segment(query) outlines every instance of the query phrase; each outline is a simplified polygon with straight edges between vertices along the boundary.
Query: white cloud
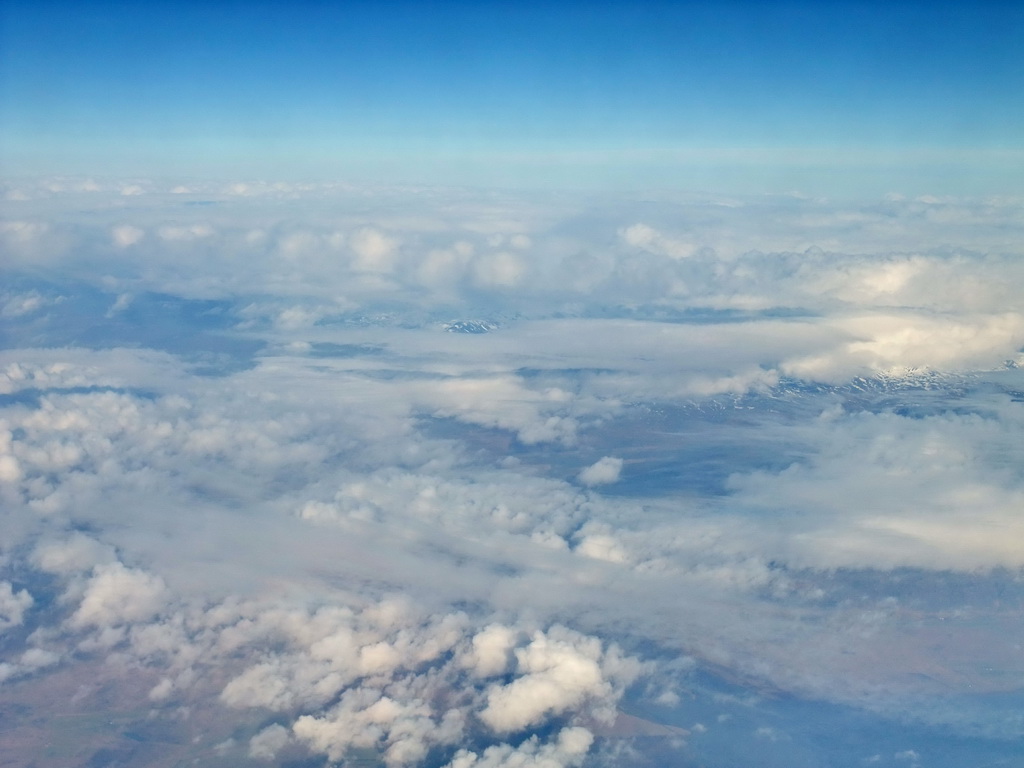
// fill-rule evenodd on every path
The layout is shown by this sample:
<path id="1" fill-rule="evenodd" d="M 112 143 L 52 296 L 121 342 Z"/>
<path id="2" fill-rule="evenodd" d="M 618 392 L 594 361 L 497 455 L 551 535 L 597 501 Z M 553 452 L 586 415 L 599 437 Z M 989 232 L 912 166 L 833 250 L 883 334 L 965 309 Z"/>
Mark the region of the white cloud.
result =
<path id="1" fill-rule="evenodd" d="M 572 396 L 558 389 L 539 391 L 528 389 L 518 377 L 503 375 L 484 378 L 461 377 L 419 387 L 416 397 L 435 407 L 437 415 L 454 417 L 465 422 L 515 431 L 522 442 L 528 444 L 558 441 L 567 444 L 574 442 L 577 427 L 574 419 L 561 413 Z"/>
<path id="2" fill-rule="evenodd" d="M 513 288 L 525 279 L 527 272 L 527 264 L 517 255 L 507 252 L 497 252 L 477 257 L 473 264 L 473 275 L 475 283 L 480 287 L 506 289 Z"/>
<path id="3" fill-rule="evenodd" d="M 691 243 L 667 237 L 647 224 L 637 223 L 620 229 L 619 236 L 630 246 L 675 259 L 683 259 L 692 256 L 697 248 Z"/>
<path id="4" fill-rule="evenodd" d="M 580 554 L 595 559 L 615 563 L 626 563 L 630 558 L 620 541 L 603 526 L 585 526 L 583 530 L 578 536 L 579 542 L 574 550 Z"/>
<path id="5" fill-rule="evenodd" d="M 457 240 L 451 247 L 431 249 L 418 265 L 416 273 L 419 282 L 435 290 L 453 295 L 474 255 L 474 245 L 466 240 Z"/>
<path id="6" fill-rule="evenodd" d="M 249 756 L 256 759 L 269 760 L 274 760 L 276 756 L 290 741 L 290 735 L 287 729 L 276 723 L 265 728 L 249 740 Z"/>
<path id="7" fill-rule="evenodd" d="M 915 369 L 928 369 L 952 372 L 994 368 L 1015 357 L 1024 343 L 1024 317 L 1018 313 L 1003 313 L 994 315 L 940 316 L 906 314 L 898 315 L 863 315 L 835 320 L 833 325 L 847 335 L 848 341 L 823 354 L 787 360 L 779 368 L 786 374 L 824 381 L 840 381 L 854 376 L 880 372 L 891 373 Z"/>
<path id="8" fill-rule="evenodd" d="M 121 248 L 125 248 L 139 243 L 145 236 L 145 230 L 135 226 L 125 224 L 114 227 L 111 231 L 111 236 L 115 245 Z"/>
<path id="9" fill-rule="evenodd" d="M 489 747 L 480 754 L 467 750 L 460 751 L 446 768 L 516 768 L 520 766 L 535 766 L 546 768 L 569 768 L 582 765 L 593 742 L 593 735 L 584 728 L 576 726 L 562 729 L 553 742 L 543 743 L 533 736 L 516 747 L 505 744 Z"/>
<path id="10" fill-rule="evenodd" d="M 472 650 L 467 654 L 466 662 L 471 668 L 476 677 L 490 677 L 504 674 L 513 660 L 512 650 L 516 644 L 517 634 L 513 629 L 502 625 L 495 624 L 487 626 L 472 638 Z"/>
<path id="11" fill-rule="evenodd" d="M 399 242 L 394 238 L 374 228 L 366 227 L 357 230 L 350 237 L 349 244 L 355 256 L 354 267 L 357 271 L 376 273 L 384 273 L 391 272 L 394 268 Z"/>
<path id="12" fill-rule="evenodd" d="M 618 482 L 623 465 L 623 459 L 605 456 L 579 473 L 579 480 L 585 485 L 591 486 Z"/>
<path id="13" fill-rule="evenodd" d="M 28 591 L 23 589 L 15 592 L 11 583 L 7 581 L 0 581 L 0 632 L 23 623 L 25 612 L 32 606 L 34 601 Z"/>
<path id="14" fill-rule="evenodd" d="M 39 648 L 31 648 L 23 653 L 19 659 L 19 663 L 30 670 L 36 670 L 55 665 L 60 661 L 60 655 L 51 651 Z"/>
<path id="15" fill-rule="evenodd" d="M 129 293 L 123 293 L 118 296 L 116 300 L 106 312 L 105 317 L 110 318 L 127 309 L 132 303 L 134 299 L 133 295 Z"/>
<path id="16" fill-rule="evenodd" d="M 0 482 L 11 484 L 19 482 L 22 478 L 22 470 L 19 462 L 17 458 L 6 453 L 0 456 Z"/>
<path id="17" fill-rule="evenodd" d="M 11 296 L 4 299 L 2 307 L 0 307 L 0 316 L 11 318 L 19 317 L 36 312 L 50 302 L 49 302 L 37 292 L 33 291 L 26 294 Z"/>
<path id="18" fill-rule="evenodd" d="M 5 239 L 13 243 L 28 243 L 40 237 L 49 231 L 49 227 L 46 223 L 28 221 L 14 220 L 0 221 L 0 235 L 3 235 Z"/>
<path id="19" fill-rule="evenodd" d="M 71 619 L 71 625 L 78 627 L 96 626 L 101 628 L 110 625 L 150 619 L 161 609 L 166 599 L 166 586 L 160 578 L 139 570 L 127 568 L 120 563 L 96 566 L 86 587 L 80 606 Z"/>
<path id="20" fill-rule="evenodd" d="M 774 527 L 786 530 L 786 540 L 778 544 L 794 563 L 819 567 L 899 567 L 951 568 L 1022 567 L 1024 555 L 1017 544 L 1024 532 L 1017 510 L 1024 501 L 1024 489 L 993 467 L 995 455 L 1010 449 L 1018 418 L 1010 418 L 1005 425 L 975 416 L 914 418 L 885 415 L 858 414 L 822 423 L 819 449 L 808 462 L 793 465 L 779 473 L 760 472 L 731 478 L 736 500 L 755 509 L 776 509 L 782 516 L 772 516 Z"/>
<path id="21" fill-rule="evenodd" d="M 438 719 L 432 718 L 430 709 L 420 701 L 401 703 L 373 689 L 360 688 L 346 692 L 339 703 L 324 717 L 301 716 L 296 721 L 292 729 L 296 737 L 309 743 L 316 751 L 326 753 L 330 760 L 339 760 L 352 748 L 382 746 L 384 762 L 390 767 L 416 764 L 425 758 L 430 747 L 436 744 L 448 745 L 462 736 L 462 721 L 458 712 L 450 711 Z"/>
<path id="22" fill-rule="evenodd" d="M 221 699 L 230 706 L 239 707 L 260 707 L 275 710 L 287 710 L 296 705 L 295 694 L 290 690 L 286 673 L 279 662 L 268 662 L 250 668 L 227 684 L 221 695 Z"/>
<path id="23" fill-rule="evenodd" d="M 44 572 L 59 574 L 72 574 L 91 570 L 94 566 L 110 564 L 115 560 L 114 550 L 109 546 L 79 532 L 75 532 L 66 538 L 41 542 L 33 554 L 33 562 Z"/>
<path id="24" fill-rule="evenodd" d="M 280 311 L 274 321 L 276 326 L 287 331 L 292 331 L 311 326 L 323 317 L 325 313 L 323 310 L 303 307 L 290 307 Z"/>
<path id="25" fill-rule="evenodd" d="M 541 722 L 549 716 L 581 707 L 586 702 L 591 701 L 595 717 L 607 718 L 621 692 L 605 675 L 602 665 L 604 653 L 598 639 L 585 637 L 556 626 L 548 633 L 535 632 L 528 646 L 515 650 L 517 678 L 506 685 L 492 685 L 487 691 L 487 705 L 479 716 L 490 728 L 499 733 L 520 731 Z"/>

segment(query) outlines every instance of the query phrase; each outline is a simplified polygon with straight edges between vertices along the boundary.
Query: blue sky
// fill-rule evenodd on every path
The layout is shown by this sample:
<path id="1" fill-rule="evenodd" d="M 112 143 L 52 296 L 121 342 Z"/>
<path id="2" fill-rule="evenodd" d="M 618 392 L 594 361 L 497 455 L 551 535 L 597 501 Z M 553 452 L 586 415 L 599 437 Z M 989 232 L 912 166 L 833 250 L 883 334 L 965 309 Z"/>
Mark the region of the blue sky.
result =
<path id="1" fill-rule="evenodd" d="M 724 187 L 731 191 L 900 191 L 945 193 L 1012 192 L 1020 187 L 1024 131 L 1024 10 L 1012 3 L 357 3 L 8 3 L 3 4 L 2 161 L 9 174 L 61 173 L 373 179 L 449 183 Z"/>

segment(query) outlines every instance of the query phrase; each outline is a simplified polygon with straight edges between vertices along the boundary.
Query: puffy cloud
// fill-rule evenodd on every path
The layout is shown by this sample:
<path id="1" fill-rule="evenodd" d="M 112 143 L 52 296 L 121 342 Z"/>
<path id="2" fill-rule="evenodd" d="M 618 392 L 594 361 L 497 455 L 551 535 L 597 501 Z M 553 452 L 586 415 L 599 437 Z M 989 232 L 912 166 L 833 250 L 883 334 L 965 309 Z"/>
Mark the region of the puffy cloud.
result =
<path id="1" fill-rule="evenodd" d="M 55 390 L 88 387 L 123 387 L 130 382 L 134 386 L 148 386 L 181 378 L 181 363 L 170 355 L 152 350 L 138 350 L 118 349 L 97 351 L 82 349 L 64 349 L 57 352 L 47 349 L 20 349 L 15 351 L 0 351 L 0 394 L 9 394 L 26 390 Z"/>
<path id="2" fill-rule="evenodd" d="M 472 639 L 472 647 L 466 658 L 467 665 L 471 667 L 473 674 L 479 677 L 491 677 L 504 674 L 507 670 L 512 660 L 512 650 L 516 644 L 517 638 L 517 632 L 511 628 L 503 625 L 494 624 L 486 627 L 475 635 Z"/>
<path id="3" fill-rule="evenodd" d="M 482 755 L 468 750 L 460 750 L 446 768 L 518 768 L 522 766 L 537 766 L 537 768 L 569 768 L 582 764 L 593 742 L 593 735 L 583 727 L 576 726 L 562 729 L 553 741 L 544 744 L 534 736 L 515 747 L 505 744 L 488 747 Z"/>
<path id="4" fill-rule="evenodd" d="M 367 227 L 359 229 L 351 235 L 349 244 L 355 256 L 354 267 L 357 271 L 382 273 L 392 272 L 394 266 L 394 261 L 399 244 L 397 240 L 374 228 Z"/>
<path id="5" fill-rule="evenodd" d="M 92 570 L 96 565 L 108 565 L 116 560 L 113 548 L 79 532 L 75 532 L 66 538 L 40 542 L 33 555 L 33 561 L 42 571 L 59 574 L 73 574 Z"/>
<path id="6" fill-rule="evenodd" d="M 286 710 L 296 705 L 295 695 L 289 686 L 287 678 L 282 675 L 287 673 L 278 662 L 269 662 L 251 667 L 228 683 L 221 695 L 222 700 L 230 706 L 261 707 L 277 710 Z"/>
<path id="7" fill-rule="evenodd" d="M 114 227 L 111 231 L 111 236 L 115 245 L 121 248 L 125 248 L 139 243 L 145 237 L 145 230 L 131 225 L 124 224 Z"/>
<path id="8" fill-rule="evenodd" d="M 589 486 L 613 483 L 618 482 L 624 461 L 620 458 L 605 456 L 579 473 L 579 481 Z"/>
<path id="9" fill-rule="evenodd" d="M 692 256 L 697 248 L 692 244 L 667 237 L 655 229 L 644 223 L 637 223 L 620 229 L 619 236 L 630 246 L 648 251 L 675 259 L 682 259 Z"/>
<path id="10" fill-rule="evenodd" d="M 833 323 L 849 340 L 824 354 L 787 360 L 779 368 L 786 374 L 824 381 L 839 381 L 867 373 L 890 373 L 916 369 L 927 369 L 956 372 L 994 368 L 1015 357 L 1024 343 L 1024 317 L 1017 312 L 982 316 L 866 315 L 840 319 Z"/>
<path id="11" fill-rule="evenodd" d="M 343 695 L 341 702 L 324 718 L 305 716 L 299 718 L 292 728 L 298 738 L 310 743 L 315 750 L 326 753 L 331 760 L 340 760 L 350 748 L 382 746 L 384 762 L 389 766 L 411 765 L 424 760 L 431 745 L 452 743 L 462 735 L 461 718 L 457 712 L 450 712 L 438 720 L 430 718 L 430 709 L 420 702 L 401 703 L 370 689 L 356 689 Z"/>
<path id="12" fill-rule="evenodd" d="M 276 723 L 265 728 L 249 740 L 249 756 L 256 759 L 269 760 L 274 760 L 277 755 L 290 741 L 290 735 L 287 729 Z"/>
<path id="13" fill-rule="evenodd" d="M 555 627 L 547 633 L 536 632 L 527 646 L 515 649 L 517 677 L 510 683 L 492 685 L 487 692 L 487 705 L 480 715 L 481 720 L 498 733 L 516 732 L 537 724 L 550 716 L 578 709 L 587 701 L 594 716 L 604 720 L 613 717 L 615 702 L 622 692 L 621 686 L 630 682 L 638 670 L 618 669 L 613 661 L 619 654 L 615 648 L 608 652 L 612 663 L 608 664 L 600 642 L 596 638 L 586 637 L 560 627 Z"/>
<path id="14" fill-rule="evenodd" d="M 96 626 L 100 628 L 127 622 L 150 619 L 162 608 L 166 599 L 166 586 L 160 578 L 139 570 L 127 568 L 120 562 L 96 567 L 87 585 L 79 608 L 71 618 L 71 625 L 78 627 Z"/>
<path id="15" fill-rule="evenodd" d="M 577 536 L 579 542 L 574 550 L 582 555 L 599 560 L 615 563 L 626 563 L 630 558 L 619 539 L 608 530 L 607 526 L 586 524 Z"/>
<path id="16" fill-rule="evenodd" d="M 11 583 L 7 581 L 0 581 L 0 633 L 10 627 L 22 624 L 25 612 L 32 606 L 33 600 L 28 591 L 23 589 L 15 592 Z"/>
<path id="17" fill-rule="evenodd" d="M 14 483 L 20 480 L 22 476 L 21 468 L 19 462 L 15 457 L 8 455 L 0 456 L 0 481 L 7 483 Z"/>
<path id="18" fill-rule="evenodd" d="M 508 252 L 497 252 L 480 256 L 474 261 L 473 268 L 474 280 L 478 286 L 485 288 L 509 289 L 514 287 L 524 280 L 527 272 L 527 264 L 518 256 Z"/>
<path id="19" fill-rule="evenodd" d="M 527 388 L 521 378 L 504 375 L 484 378 L 460 377 L 420 387 L 418 398 L 434 406 L 436 415 L 454 417 L 466 422 L 516 431 L 521 442 L 528 444 L 557 441 L 571 445 L 575 440 L 577 427 L 574 419 L 560 413 L 571 398 L 570 394 L 555 387 L 540 392 Z"/>
<path id="20" fill-rule="evenodd" d="M 60 660 L 60 655 L 51 651 L 39 648 L 31 648 L 23 653 L 19 659 L 20 664 L 30 670 L 37 670 L 57 664 Z"/>
<path id="21" fill-rule="evenodd" d="M 450 295 L 456 292 L 458 285 L 465 273 L 474 253 L 474 244 L 465 240 L 458 240 L 447 248 L 437 248 L 430 250 L 420 262 L 417 268 L 416 275 L 421 283 L 435 290 L 444 291 Z"/>
<path id="22" fill-rule="evenodd" d="M 0 235 L 4 235 L 4 239 L 13 244 L 22 243 L 28 243 L 35 240 L 49 231 L 49 227 L 46 223 L 20 220 L 7 220 L 0 223 Z"/>

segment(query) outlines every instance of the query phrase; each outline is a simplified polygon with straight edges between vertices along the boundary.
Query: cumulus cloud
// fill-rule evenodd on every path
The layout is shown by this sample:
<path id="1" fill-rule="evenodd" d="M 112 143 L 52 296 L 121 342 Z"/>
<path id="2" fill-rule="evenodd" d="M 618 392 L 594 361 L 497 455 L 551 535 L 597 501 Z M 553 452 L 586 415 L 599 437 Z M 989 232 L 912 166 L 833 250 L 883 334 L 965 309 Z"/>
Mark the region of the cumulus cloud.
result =
<path id="1" fill-rule="evenodd" d="M 494 624 L 484 628 L 472 638 L 472 649 L 467 656 L 467 663 L 472 669 L 474 674 L 479 677 L 491 677 L 504 674 L 507 670 L 512 659 L 512 650 L 516 644 L 517 634 L 515 630 L 506 626 Z"/>
<path id="2" fill-rule="evenodd" d="M 48 540 L 40 543 L 33 555 L 33 561 L 42 571 L 59 574 L 71 574 L 88 571 L 97 565 L 107 565 L 116 560 L 113 548 L 79 532 L 75 532 L 66 538 L 58 540 Z"/>
<path id="3" fill-rule="evenodd" d="M 534 736 L 516 747 L 506 744 L 489 747 L 481 754 L 467 750 L 460 751 L 446 768 L 510 768 L 514 766 L 533 765 L 555 768 L 568 768 L 582 764 L 593 742 L 593 735 L 584 728 L 576 726 L 562 729 L 553 741 L 544 744 Z"/>
<path id="4" fill-rule="evenodd" d="M 583 484 L 591 486 L 618 482 L 624 461 L 620 458 L 605 456 L 580 472 L 579 479 Z"/>
<path id="5" fill-rule="evenodd" d="M 621 685 L 631 683 L 640 668 L 624 669 L 617 664 L 618 650 L 613 648 L 607 656 L 596 638 L 582 636 L 560 627 L 555 627 L 547 633 L 536 632 L 527 646 L 515 650 L 517 678 L 507 685 L 492 685 L 487 692 L 487 704 L 480 717 L 491 728 L 500 733 L 519 731 L 543 721 L 547 716 L 577 709 L 585 702 L 590 702 L 595 718 L 607 720 L 614 717 L 614 703 L 622 691 Z"/>
<path id="6" fill-rule="evenodd" d="M 390 767 L 414 764 L 423 760 L 432 744 L 450 744 L 462 736 L 461 719 L 459 713 L 452 711 L 439 720 L 432 719 L 428 708 L 420 702 L 402 703 L 371 690 L 358 690 L 345 693 L 339 703 L 325 719 L 305 716 L 299 718 L 292 728 L 296 736 L 311 743 L 317 751 L 326 753 L 331 760 L 341 759 L 350 748 L 382 746 L 384 763 Z"/>
<path id="7" fill-rule="evenodd" d="M 595 525 L 588 522 L 577 535 L 578 541 L 575 551 L 588 557 L 615 563 L 625 563 L 630 557 L 618 538 L 613 534 L 608 526 L 600 524 Z"/>
<path id="8" fill-rule="evenodd" d="M 277 755 L 290 741 L 290 735 L 287 729 L 279 724 L 275 723 L 265 728 L 249 740 L 249 754 L 251 758 L 266 760 L 273 760 Z"/>
<path id="9" fill-rule="evenodd" d="M 619 230 L 619 236 L 630 246 L 670 257 L 674 259 L 680 259 L 692 256 L 696 249 L 693 244 L 667 237 L 652 227 L 644 223 L 637 223 Z"/>
<path id="10" fill-rule="evenodd" d="M 956 372 L 994 368 L 1017 356 L 1024 343 L 1024 316 L 1017 313 L 1001 313 L 979 316 L 866 315 L 838 319 L 834 324 L 849 340 L 824 354 L 786 360 L 780 367 L 784 373 L 811 379 L 839 381 L 864 373 L 889 373 L 921 368 Z"/>
<path id="11" fill-rule="evenodd" d="M 0 632 L 10 627 L 22 624 L 25 612 L 32 606 L 33 600 L 28 591 L 23 589 L 15 592 L 11 582 L 4 581 L 0 583 Z"/>
<path id="12" fill-rule="evenodd" d="M 165 601 L 166 587 L 160 578 L 139 570 L 130 569 L 118 562 L 109 565 L 97 566 L 87 585 L 79 608 L 71 618 L 71 625 L 81 627 L 90 625 L 100 627 L 131 621 L 149 619 L 159 611 Z"/>
<path id="13" fill-rule="evenodd" d="M 506 252 L 496 252 L 479 257 L 473 264 L 473 273 L 475 282 L 481 287 L 507 289 L 512 288 L 519 284 L 525 277 L 527 266 L 523 260 L 514 254 Z"/>
<path id="14" fill-rule="evenodd" d="M 358 230 L 351 235 L 350 246 L 355 256 L 354 266 L 356 270 L 367 272 L 391 272 L 394 266 L 394 260 L 399 243 L 393 238 L 375 228 L 367 227 Z"/>

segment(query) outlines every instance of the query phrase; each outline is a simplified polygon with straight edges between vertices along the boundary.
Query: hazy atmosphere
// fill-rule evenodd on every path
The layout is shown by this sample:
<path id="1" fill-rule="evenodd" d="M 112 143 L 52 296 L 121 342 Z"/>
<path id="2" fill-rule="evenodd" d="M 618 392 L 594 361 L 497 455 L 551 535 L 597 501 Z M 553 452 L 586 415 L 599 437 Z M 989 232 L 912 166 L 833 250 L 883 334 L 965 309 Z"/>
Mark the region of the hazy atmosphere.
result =
<path id="1" fill-rule="evenodd" d="M 0 20 L 0 764 L 41 768 L 171 766 L 325 768 L 953 768 L 1019 765 L 1024 715 L 1024 11 L 1018 3 L 424 3 L 3 2 Z"/>

